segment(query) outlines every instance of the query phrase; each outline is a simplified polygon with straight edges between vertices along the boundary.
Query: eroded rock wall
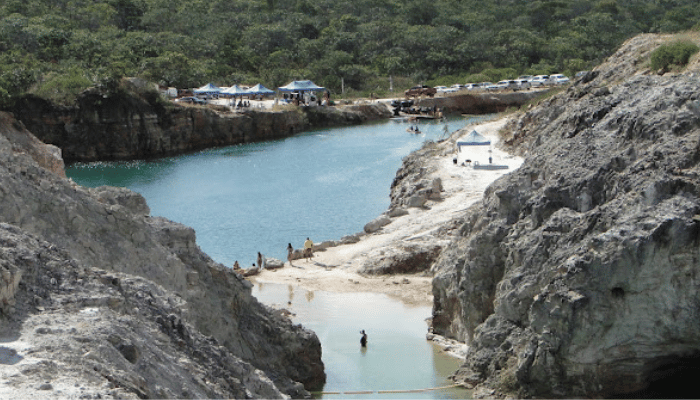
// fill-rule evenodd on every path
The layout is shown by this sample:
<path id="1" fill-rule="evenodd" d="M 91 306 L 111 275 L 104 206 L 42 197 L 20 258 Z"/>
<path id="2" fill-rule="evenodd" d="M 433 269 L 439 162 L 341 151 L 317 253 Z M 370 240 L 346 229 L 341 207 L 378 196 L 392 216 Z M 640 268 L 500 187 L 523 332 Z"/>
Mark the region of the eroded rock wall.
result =
<path id="1" fill-rule="evenodd" d="M 417 106 L 422 107 L 436 107 L 444 109 L 452 113 L 474 114 L 474 115 L 498 113 L 503 112 L 512 107 L 517 108 L 538 97 L 543 95 L 548 90 L 543 90 L 504 91 L 496 93 L 474 93 L 466 94 L 462 93 L 449 95 L 441 97 L 427 98 L 422 98 L 417 101 Z"/>
<path id="2" fill-rule="evenodd" d="M 517 151 L 525 157 L 524 166 L 490 185 L 482 201 L 470 210 L 461 229 L 461 238 L 444 250 L 434 265 L 434 331 L 467 342 L 471 347 L 457 380 L 479 384 L 478 396 L 592 397 L 641 396 L 657 378 L 696 369 L 700 348 L 700 310 L 698 298 L 700 267 L 700 91 L 697 70 L 663 76 L 640 73 L 650 52 L 667 38 L 645 34 L 626 43 L 615 56 L 564 92 L 512 120 L 505 141 L 519 145 Z"/>
<path id="3" fill-rule="evenodd" d="M 208 148 L 269 140 L 287 137 L 306 129 L 314 127 L 350 125 L 390 116 L 390 112 L 385 105 L 373 105 L 338 107 L 302 107 L 278 112 L 247 110 L 240 112 L 220 112 L 211 108 L 195 106 L 166 105 L 156 98 L 147 98 L 121 92 L 107 96 L 93 88 L 80 96 L 75 106 L 69 107 L 56 106 L 42 99 L 30 96 L 20 100 L 14 110 L 16 117 L 26 125 L 28 129 L 44 142 L 60 147 L 66 162 L 116 160 L 147 159 L 180 154 Z"/>
<path id="4" fill-rule="evenodd" d="M 124 276 L 140 277 L 155 282 L 167 292 L 169 297 L 178 301 L 178 317 L 195 328 L 199 334 L 210 337 L 237 357 L 263 372 L 264 378 L 272 381 L 279 391 L 295 395 L 303 393 L 293 381 L 302 382 L 309 388 L 317 388 L 325 381 L 320 344 L 316 335 L 272 311 L 257 301 L 250 293 L 251 285 L 238 274 L 212 260 L 198 248 L 194 231 L 190 228 L 161 218 L 149 217 L 148 206 L 140 195 L 124 189 L 104 187 L 93 189 L 83 188 L 37 164 L 29 152 L 18 150 L 17 137 L 32 136 L 7 114 L 0 114 L 0 220 L 19 233 L 34 237 L 59 249 L 87 270 L 99 269 Z M 44 310 L 60 308 L 61 304 L 49 295 L 30 301 L 38 301 Z M 27 274 L 20 269 L 23 277 L 18 287 L 20 292 L 30 287 L 22 284 Z M 11 313 L 11 308 L 4 307 L 2 311 Z"/>

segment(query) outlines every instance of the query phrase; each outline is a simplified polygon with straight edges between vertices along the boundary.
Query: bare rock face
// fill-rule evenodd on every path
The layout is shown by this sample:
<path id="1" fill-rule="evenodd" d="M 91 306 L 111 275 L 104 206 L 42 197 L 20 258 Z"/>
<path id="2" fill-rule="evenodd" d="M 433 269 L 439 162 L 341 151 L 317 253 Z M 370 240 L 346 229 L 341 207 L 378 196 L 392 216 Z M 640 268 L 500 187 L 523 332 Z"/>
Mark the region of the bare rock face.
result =
<path id="1" fill-rule="evenodd" d="M 44 142 L 59 146 L 63 151 L 63 157 L 67 162 L 141 159 L 168 156 L 207 148 L 283 138 L 310 127 L 350 125 L 370 120 L 390 117 L 390 111 L 383 105 L 370 105 L 343 107 L 313 107 L 274 112 L 249 110 L 234 113 L 222 112 L 206 107 L 183 107 L 176 105 L 163 105 L 154 91 L 139 94 L 123 92 L 107 95 L 96 89 L 90 89 L 80 95 L 75 106 L 67 107 L 56 106 L 40 98 L 28 96 L 20 100 L 14 110 L 15 116 L 26 125 L 28 129 Z"/>
<path id="2" fill-rule="evenodd" d="M 359 269 L 362 274 L 375 275 L 412 274 L 421 273 L 427 273 L 442 249 L 442 241 L 436 240 L 432 243 L 422 243 L 408 244 L 386 248 L 376 251 L 372 251 L 366 263 Z"/>
<path id="3" fill-rule="evenodd" d="M 480 204 L 470 210 L 461 229 L 461 238 L 444 250 L 435 265 L 433 331 L 466 342 L 471 346 L 464 365 L 457 374 L 457 380 L 478 384 L 478 396 L 591 397 L 663 397 L 680 395 L 672 391 L 688 385 L 676 383 L 700 371 L 700 310 L 697 297 L 700 284 L 695 277 L 700 274 L 700 90 L 697 72 L 688 71 L 670 77 L 638 74 L 643 58 L 660 43 L 659 37 L 644 35 L 627 42 L 618 54 L 563 93 L 511 121 L 508 142 L 519 145 L 518 151 L 526 157 L 523 167 L 491 184 Z M 694 397 L 691 391 L 679 396 Z M 623 77 L 613 71 L 626 71 Z M 626 64 L 612 62 L 624 59 Z"/>
<path id="4" fill-rule="evenodd" d="M 0 260 L 25 272 L 12 314 L 5 315 L 0 326 L 0 356 L 0 373 L 3 383 L 0 388 L 0 398 L 30 398 L 35 397 L 70 398 L 284 398 L 285 394 L 280 391 L 266 373 L 234 355 L 212 337 L 203 335 L 185 320 L 181 312 L 184 301 L 178 296 L 147 280 L 134 276 L 86 267 L 55 246 L 37 239 L 14 226 L 0 223 Z"/>
<path id="5" fill-rule="evenodd" d="M 141 196 L 124 189 L 108 188 L 85 189 L 37 165 L 30 153 L 15 151 L 18 145 L 11 140 L 29 134 L 6 113 L 0 120 L 0 222 L 7 224 L 17 237 L 30 236 L 62 252 L 63 259 L 80 266 L 71 270 L 70 280 L 77 282 L 82 274 L 97 274 L 96 270 L 109 271 L 114 287 L 128 279 L 141 279 L 156 282 L 179 321 L 173 329 L 188 326 L 199 335 L 210 338 L 230 357 L 236 357 L 260 371 L 243 376 L 231 375 L 237 379 L 250 380 L 249 385 L 267 387 L 266 381 L 272 382 L 271 391 L 251 392 L 256 397 L 278 397 L 277 392 L 302 397 L 305 392 L 299 382 L 314 390 L 325 382 L 320 344 L 316 335 L 260 304 L 250 293 L 251 284 L 240 275 L 210 259 L 196 244 L 195 232 L 190 228 L 162 218 L 149 218 L 147 205 Z M 112 300 L 99 294 L 105 288 L 96 286 L 90 296 L 104 298 L 98 302 L 90 301 L 65 310 L 51 295 L 30 297 L 43 289 L 30 289 L 28 278 L 38 272 L 25 270 L 19 256 L 11 260 L 0 262 L 6 280 L 2 290 L 3 315 L 20 321 L 51 310 L 59 310 L 69 317 L 86 307 L 97 307 L 101 316 L 110 306 L 138 321 L 144 316 L 132 308 L 119 306 L 128 300 Z M 134 336 L 113 346 L 132 364 L 138 365 L 144 358 L 144 351 Z M 41 310 L 15 315 L 11 306 L 13 294 L 16 304 L 20 296 L 29 296 L 24 305 L 36 301 L 41 303 Z M 40 285 L 61 285 L 58 277 L 51 278 L 49 273 Z M 80 289 L 81 285 L 77 283 L 65 288 L 66 293 Z M 177 363 L 177 358 L 161 358 L 162 363 Z M 34 268 L 45 268 L 40 255 Z M 173 392 L 173 397 L 190 397 L 184 392 Z M 145 305 L 135 306 L 140 310 L 154 305 L 145 300 Z M 134 296 L 151 296 L 134 289 Z M 153 397 L 162 397 L 154 388 Z M 220 397 L 240 397 L 223 393 Z M 111 318 L 104 317 L 105 325 Z"/>
<path id="6" fill-rule="evenodd" d="M 64 163 L 61 154 L 61 150 L 55 146 L 46 144 L 37 139 L 34 135 L 28 133 L 22 124 L 14 119 L 10 114 L 4 113 L 0 113 L 0 133 L 8 138 L 11 144 L 13 152 L 27 154 L 41 167 L 61 177 L 65 177 Z"/>

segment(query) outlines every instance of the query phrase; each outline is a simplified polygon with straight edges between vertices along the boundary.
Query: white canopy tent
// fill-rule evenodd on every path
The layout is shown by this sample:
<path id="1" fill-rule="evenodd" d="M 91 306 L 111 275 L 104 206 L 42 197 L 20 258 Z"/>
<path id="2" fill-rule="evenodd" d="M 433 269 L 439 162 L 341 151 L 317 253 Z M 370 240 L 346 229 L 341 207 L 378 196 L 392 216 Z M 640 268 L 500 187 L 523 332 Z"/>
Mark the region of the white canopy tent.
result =
<path id="1" fill-rule="evenodd" d="M 492 143 L 489 139 L 480 134 L 475 130 L 474 130 L 462 139 L 464 140 L 457 141 L 458 151 L 461 151 L 461 146 L 488 146 Z"/>

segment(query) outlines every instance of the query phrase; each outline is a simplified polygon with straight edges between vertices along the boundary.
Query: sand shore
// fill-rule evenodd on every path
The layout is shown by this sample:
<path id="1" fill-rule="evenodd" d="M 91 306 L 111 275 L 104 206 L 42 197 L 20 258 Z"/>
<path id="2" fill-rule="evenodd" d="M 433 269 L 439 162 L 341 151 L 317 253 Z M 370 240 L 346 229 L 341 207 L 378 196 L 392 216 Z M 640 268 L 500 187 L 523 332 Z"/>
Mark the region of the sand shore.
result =
<path id="1" fill-rule="evenodd" d="M 377 259 L 394 247 L 430 236 L 432 232 L 456 217 L 464 210 L 482 197 L 487 186 L 499 177 L 519 167 L 523 160 L 497 149 L 498 131 L 505 125 L 506 117 L 480 124 L 467 126 L 452 134 L 450 139 L 440 144 L 444 147 L 443 155 L 425 161 L 438 167 L 430 178 L 440 177 L 444 189 L 441 201 L 429 201 L 426 209 L 411 208 L 408 215 L 393 218 L 391 223 L 376 233 L 362 236 L 360 242 L 328 248 L 324 251 L 316 252 L 311 260 L 294 260 L 291 266 L 288 261 L 283 268 L 275 270 L 265 270 L 250 280 L 254 282 L 289 284 L 315 291 L 350 292 L 368 292 L 383 293 L 411 304 L 432 305 L 432 277 L 413 275 L 365 276 L 358 273 L 360 266 L 369 260 Z M 491 139 L 492 146 L 475 146 L 463 147 L 459 153 L 454 144 L 473 130 Z M 495 165 L 507 165 L 508 169 L 490 170 L 479 170 L 460 164 L 467 159 L 487 165 L 490 155 Z M 458 158 L 458 164 L 454 166 L 453 157 Z"/>

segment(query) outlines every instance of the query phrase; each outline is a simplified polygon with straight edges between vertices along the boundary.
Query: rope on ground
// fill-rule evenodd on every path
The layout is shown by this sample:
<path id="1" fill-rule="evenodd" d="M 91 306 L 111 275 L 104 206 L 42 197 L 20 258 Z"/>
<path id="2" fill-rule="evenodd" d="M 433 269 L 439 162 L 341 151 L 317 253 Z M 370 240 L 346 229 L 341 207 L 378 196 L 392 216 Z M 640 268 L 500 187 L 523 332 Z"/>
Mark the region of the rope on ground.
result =
<path id="1" fill-rule="evenodd" d="M 394 390 L 371 390 L 349 391 L 331 391 L 311 392 L 315 394 L 328 395 L 344 395 L 367 394 L 385 394 L 408 393 L 415 393 L 447 389 L 459 387 L 463 387 L 466 388 L 464 384 L 458 383 L 452 385 L 437 387 L 418 389 Z"/>

